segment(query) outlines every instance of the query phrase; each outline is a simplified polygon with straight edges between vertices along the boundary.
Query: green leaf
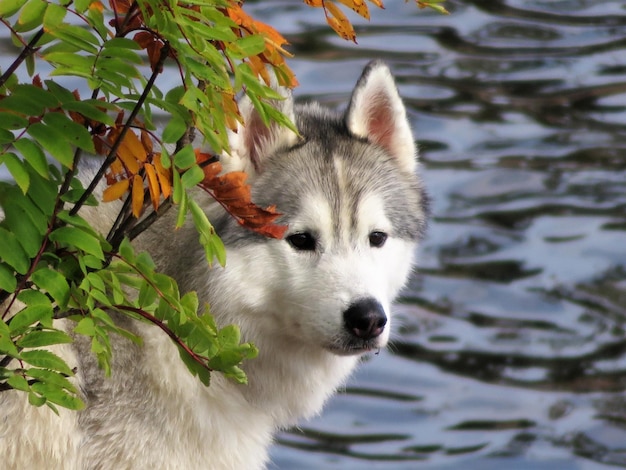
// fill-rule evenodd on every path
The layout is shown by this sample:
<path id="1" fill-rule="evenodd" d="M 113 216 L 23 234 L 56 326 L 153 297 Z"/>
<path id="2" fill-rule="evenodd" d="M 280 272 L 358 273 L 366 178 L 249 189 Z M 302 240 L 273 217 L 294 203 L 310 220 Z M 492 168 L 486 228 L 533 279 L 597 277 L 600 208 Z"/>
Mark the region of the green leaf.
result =
<path id="1" fill-rule="evenodd" d="M 110 126 L 114 126 L 114 119 L 106 113 L 96 107 L 101 103 L 96 100 L 85 100 L 83 101 L 77 101 L 67 102 L 63 104 L 63 108 L 68 111 L 75 111 L 88 118 L 97 122 L 103 123 Z"/>
<path id="2" fill-rule="evenodd" d="M 8 265 L 4 263 L 0 263 L 0 289 L 9 292 L 13 292 L 17 285 L 17 281 L 15 277 L 14 272 Z"/>
<path id="3" fill-rule="evenodd" d="M 16 374 L 12 376 L 5 382 L 9 385 L 14 389 L 22 391 L 29 391 L 30 387 L 27 380 L 21 375 L 16 373 Z"/>
<path id="4" fill-rule="evenodd" d="M 28 0 L 21 12 L 17 23 L 14 28 L 18 32 L 24 32 L 32 30 L 42 23 L 44 14 L 46 10 L 47 4 L 44 0 Z"/>
<path id="5" fill-rule="evenodd" d="M 94 145 L 90 134 L 85 127 L 73 121 L 64 114 L 54 112 L 52 113 L 47 113 L 44 117 L 44 122 L 54 129 L 57 133 L 61 134 L 66 141 L 90 153 L 95 153 Z"/>
<path id="6" fill-rule="evenodd" d="M 54 64 L 58 64 L 72 67 L 74 69 L 84 71 L 88 76 L 92 76 L 92 69 L 94 62 L 94 58 L 91 56 L 85 56 L 79 55 L 74 52 L 52 51 L 45 54 L 44 59 Z"/>
<path id="7" fill-rule="evenodd" d="M 63 375 L 53 371 L 45 369 L 32 368 L 25 371 L 26 375 L 38 380 L 38 381 L 52 384 L 67 390 L 71 392 L 76 393 L 77 391 L 75 386 Z"/>
<path id="8" fill-rule="evenodd" d="M 100 46 L 100 40 L 88 30 L 78 26 L 66 24 L 63 24 L 50 33 L 54 36 L 60 39 L 65 43 L 74 47 L 82 51 L 88 52 L 94 55 L 98 53 L 98 48 L 95 46 Z"/>
<path id="9" fill-rule="evenodd" d="M 12 112 L 17 112 L 32 116 L 37 116 L 42 114 L 46 108 L 52 108 L 56 107 L 60 104 L 53 95 L 47 91 L 33 85 L 22 85 L 15 86 L 10 95 L 0 101 L 0 109 Z"/>
<path id="10" fill-rule="evenodd" d="M 0 352 L 7 354 L 13 357 L 18 357 L 19 353 L 12 339 L 8 325 L 2 320 L 0 318 Z M 0 366 L 0 372 L 2 369 Z"/>
<path id="11" fill-rule="evenodd" d="M 41 148 L 31 140 L 26 138 L 21 138 L 14 142 L 14 146 L 39 175 L 46 179 L 49 179 L 48 164 L 45 155 Z"/>
<path id="12" fill-rule="evenodd" d="M 15 130 L 25 128 L 28 124 L 28 120 L 14 112 L 0 112 L 0 129 Z"/>
<path id="13" fill-rule="evenodd" d="M 9 325 L 11 333 L 13 336 L 21 334 L 25 331 L 32 325 L 40 322 L 42 323 L 51 324 L 52 322 L 53 311 L 51 307 L 43 304 L 35 304 L 37 305 L 28 306 L 16 314 L 10 321 Z"/>
<path id="14" fill-rule="evenodd" d="M 0 228 L 0 240 L 3 240 L 0 244 L 0 261 L 3 261 L 14 268 L 19 274 L 26 274 L 30 266 L 30 258 L 26 253 L 13 233 L 12 233 L 1 227 Z"/>
<path id="15" fill-rule="evenodd" d="M 52 304 L 50 300 L 46 295 L 41 292 L 37 290 L 31 289 L 27 289 L 21 291 L 18 295 L 18 300 L 29 306 L 42 305 L 46 306 L 50 310 L 52 310 Z"/>
<path id="16" fill-rule="evenodd" d="M 45 225 L 45 216 L 40 213 L 42 219 L 36 225 L 31 219 L 29 214 L 23 209 L 24 206 L 33 204 L 27 198 L 23 198 L 18 193 L 15 197 L 5 202 L 3 206 L 5 218 L 1 224 L 10 230 L 15 236 L 29 258 L 34 258 L 39 251 L 43 241 L 43 235 L 40 231 L 41 225 Z M 31 207 L 32 211 L 38 211 L 36 207 Z M 17 202 L 19 200 L 21 204 Z"/>
<path id="17" fill-rule="evenodd" d="M 43 405 L 47 402 L 46 398 L 35 393 L 31 391 L 29 391 L 28 395 L 28 399 L 30 404 L 36 407 L 39 407 Z"/>
<path id="18" fill-rule="evenodd" d="M 0 144 L 4 144 L 11 143 L 15 140 L 15 137 L 13 133 L 9 131 L 4 129 L 0 129 Z"/>
<path id="19" fill-rule="evenodd" d="M 0 0 L 0 18 L 7 18 L 11 16 L 17 12 L 26 2 L 26 0 Z"/>
<path id="20" fill-rule="evenodd" d="M 190 189 L 194 187 L 201 182 L 204 178 L 204 173 L 202 169 L 198 165 L 194 165 L 186 171 L 181 177 L 181 182 L 184 189 Z"/>
<path id="21" fill-rule="evenodd" d="M 63 21 L 67 12 L 67 8 L 61 6 L 53 3 L 49 3 L 47 7 L 45 13 L 43 17 L 43 25 L 47 32 L 53 31 L 58 28 Z"/>
<path id="22" fill-rule="evenodd" d="M 253 35 L 251 36 L 246 36 L 228 44 L 227 51 L 228 55 L 236 59 L 241 59 L 259 54 L 265 50 L 265 39 L 260 35 Z"/>
<path id="23" fill-rule="evenodd" d="M 39 288 L 48 292 L 56 302 L 60 308 L 64 308 L 68 303 L 70 295 L 70 288 L 65 277 L 58 272 L 54 270 L 44 267 L 33 272 L 31 279 Z"/>
<path id="24" fill-rule="evenodd" d="M 17 345 L 22 348 L 29 348 L 40 347 L 58 344 L 72 343 L 73 339 L 67 334 L 62 331 L 56 330 L 34 330 L 25 335 L 19 340 L 17 341 Z"/>
<path id="25" fill-rule="evenodd" d="M 29 351 L 23 351 L 20 356 L 22 360 L 33 366 L 56 371 L 68 376 L 72 376 L 74 375 L 71 369 L 64 360 L 52 352 L 45 350 L 31 350 Z"/>
<path id="26" fill-rule="evenodd" d="M 60 227 L 51 233 L 49 237 L 51 241 L 59 242 L 65 244 L 70 247 L 76 247 L 85 252 L 95 256 L 99 259 L 104 259 L 104 255 L 99 241 L 97 238 L 81 229 L 73 227 Z"/>
<path id="27" fill-rule="evenodd" d="M 72 394 L 66 393 L 68 392 L 54 384 L 44 382 L 37 382 L 31 386 L 32 390 L 44 396 L 48 401 L 71 410 L 79 410 L 83 409 L 85 405 L 79 398 Z"/>
<path id="28" fill-rule="evenodd" d="M 24 167 L 24 165 L 16 155 L 12 153 L 7 153 L 0 156 L 0 165 L 4 164 L 7 168 L 24 194 L 27 193 L 30 182 L 30 178 L 28 173 Z"/>
<path id="29" fill-rule="evenodd" d="M 95 335 L 95 327 L 94 320 L 89 317 L 83 317 L 78 323 L 74 329 L 74 333 L 92 337 Z"/>
<path id="30" fill-rule="evenodd" d="M 62 132 L 59 131 L 53 127 L 40 122 L 30 126 L 27 131 L 35 140 L 59 162 L 68 168 L 72 168 L 74 153 L 72 147 L 68 142 Z"/>
<path id="31" fill-rule="evenodd" d="M 0 196 L 4 198 L 2 205 L 5 215 L 5 220 L 2 225 L 8 227 L 10 231 L 15 233 L 19 237 L 23 234 L 20 230 L 19 224 L 27 225 L 22 230 L 29 230 L 34 227 L 35 233 L 43 236 L 47 230 L 47 217 L 31 199 L 22 197 L 21 191 L 14 187 L 15 191 L 8 191 Z M 31 194 L 34 188 L 32 184 L 30 190 Z"/>
<path id="32" fill-rule="evenodd" d="M 196 164 L 196 156 L 192 146 L 190 145 L 186 145 L 174 155 L 174 163 L 177 168 L 183 170 L 187 169 L 191 167 Z"/>
<path id="33" fill-rule="evenodd" d="M 164 129 L 162 135 L 162 141 L 165 143 L 176 143 L 184 134 L 187 129 L 187 124 L 183 118 L 177 115 L 173 115 L 169 122 Z"/>

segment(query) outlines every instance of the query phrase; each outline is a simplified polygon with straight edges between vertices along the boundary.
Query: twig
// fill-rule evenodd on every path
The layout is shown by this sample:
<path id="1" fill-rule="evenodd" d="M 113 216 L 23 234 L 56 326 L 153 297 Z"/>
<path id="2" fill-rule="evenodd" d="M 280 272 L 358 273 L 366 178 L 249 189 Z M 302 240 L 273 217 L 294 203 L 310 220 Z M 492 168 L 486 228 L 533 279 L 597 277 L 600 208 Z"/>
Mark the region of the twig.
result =
<path id="1" fill-rule="evenodd" d="M 4 85 L 9 78 L 16 70 L 21 64 L 26 59 L 39 48 L 34 47 L 44 34 L 43 28 L 36 33 L 28 44 L 24 48 L 20 54 L 12 64 L 5 71 L 0 78 L 0 88 Z"/>

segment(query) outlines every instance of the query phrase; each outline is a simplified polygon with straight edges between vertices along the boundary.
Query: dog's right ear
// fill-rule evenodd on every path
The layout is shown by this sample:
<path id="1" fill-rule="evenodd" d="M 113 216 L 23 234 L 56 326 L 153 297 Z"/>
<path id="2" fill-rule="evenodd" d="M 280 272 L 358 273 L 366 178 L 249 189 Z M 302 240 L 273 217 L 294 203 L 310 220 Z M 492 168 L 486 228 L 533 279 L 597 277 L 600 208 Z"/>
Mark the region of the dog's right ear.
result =
<path id="1" fill-rule="evenodd" d="M 388 67 L 382 61 L 372 61 L 364 70 L 353 92 L 345 118 L 348 129 L 355 135 L 367 139 L 371 142 L 384 148 L 390 155 L 394 157 L 401 167 L 410 173 L 415 172 L 417 152 L 405 108 L 396 86 L 395 81 Z"/>
<path id="2" fill-rule="evenodd" d="M 286 127 L 271 120 L 267 127 L 247 95 L 239 104 L 240 113 L 243 119 L 243 125 L 239 124 L 237 131 L 229 134 L 230 154 L 224 160 L 224 167 L 226 171 L 245 171 L 252 178 L 263 171 L 264 160 L 280 149 L 291 147 L 297 143 L 298 137 L 295 133 Z M 273 88 L 282 95 L 285 99 L 272 101 L 272 105 L 294 122 L 293 99 L 289 89 L 272 84 Z"/>

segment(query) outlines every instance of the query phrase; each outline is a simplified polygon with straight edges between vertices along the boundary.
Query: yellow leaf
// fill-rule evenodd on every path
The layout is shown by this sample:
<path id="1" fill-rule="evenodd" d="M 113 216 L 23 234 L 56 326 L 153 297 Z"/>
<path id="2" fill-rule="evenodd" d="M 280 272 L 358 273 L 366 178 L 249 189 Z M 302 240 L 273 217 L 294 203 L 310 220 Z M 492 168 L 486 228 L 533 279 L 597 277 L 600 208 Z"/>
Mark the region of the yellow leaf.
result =
<path id="1" fill-rule="evenodd" d="M 338 1 L 351 9 L 356 13 L 362 17 L 369 20 L 370 16 L 369 10 L 364 0 L 340 0 Z"/>
<path id="2" fill-rule="evenodd" d="M 144 197 L 144 190 L 142 177 L 138 175 L 133 176 L 132 189 L 132 211 L 133 215 L 138 219 L 141 214 L 143 209 Z"/>
<path id="3" fill-rule="evenodd" d="M 326 15 L 327 22 L 342 38 L 356 42 L 356 35 L 351 24 L 343 12 L 339 8 L 338 6 L 331 2 L 325 2 L 325 10 L 333 16 Z"/>
<path id="4" fill-rule="evenodd" d="M 124 179 L 115 183 L 108 187 L 104 190 L 102 198 L 103 202 L 109 202 L 121 198 L 127 191 L 129 187 L 130 182 L 128 179 Z"/>
<path id="5" fill-rule="evenodd" d="M 153 165 L 147 163 L 143 166 L 146 172 L 148 182 L 148 186 L 152 203 L 155 210 L 157 210 L 159 205 L 160 192 L 157 174 Z"/>
<path id="6" fill-rule="evenodd" d="M 368 0 L 372 3 L 378 7 L 382 9 L 384 9 L 384 4 L 383 6 L 382 0 Z"/>
<path id="7" fill-rule="evenodd" d="M 129 130 L 125 135 L 124 139 L 121 144 L 119 152 L 126 152 L 133 156 L 133 157 L 141 162 L 147 161 L 147 153 L 146 149 L 135 133 Z"/>
<path id="8" fill-rule="evenodd" d="M 170 197 L 172 193 L 171 179 L 171 175 L 170 171 L 162 166 L 160 154 L 155 154 L 153 161 L 154 165 L 156 169 L 157 175 L 162 193 L 164 198 Z"/>

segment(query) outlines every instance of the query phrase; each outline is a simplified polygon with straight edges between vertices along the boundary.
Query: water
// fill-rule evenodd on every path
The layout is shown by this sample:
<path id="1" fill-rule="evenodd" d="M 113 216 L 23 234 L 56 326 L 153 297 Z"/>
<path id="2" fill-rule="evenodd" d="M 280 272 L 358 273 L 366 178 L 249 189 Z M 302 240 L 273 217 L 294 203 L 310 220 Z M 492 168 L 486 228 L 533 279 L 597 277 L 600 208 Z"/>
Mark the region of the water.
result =
<path id="1" fill-rule="evenodd" d="M 372 58 L 385 58 L 396 76 L 420 145 L 425 180 L 433 200 L 434 215 L 427 238 L 419 249 L 420 266 L 396 309 L 394 341 L 389 350 L 368 358 L 344 390 L 329 403 L 322 416 L 280 436 L 272 452 L 274 470 L 441 469 L 599 469 L 626 465 L 626 236 L 626 8 L 620 0 L 481 0 L 447 1 L 451 16 L 440 16 L 398 0 L 386 0 L 386 11 L 374 11 L 372 23 L 357 20 L 358 47 L 342 41 L 327 27 L 322 14 L 292 0 L 247 1 L 248 11 L 287 34 L 296 57 L 290 62 L 301 84 L 297 96 L 314 97 L 330 105 L 344 104 L 363 66 Z M 11 50 L 0 43 L 1 55 Z"/>
<path id="2" fill-rule="evenodd" d="M 357 21 L 358 47 L 339 40 L 325 25 L 323 15 L 289 0 L 248 3 L 249 11 L 287 33 L 297 58 L 290 61 L 301 84 L 298 94 L 318 98 L 331 105 L 345 102 L 362 67 L 372 58 L 385 58 L 396 76 L 420 145 L 425 179 L 433 200 L 434 217 L 427 238 L 419 250 L 420 265 L 398 306 L 395 338 L 388 352 L 368 358 L 344 391 L 331 401 L 322 416 L 280 436 L 272 453 L 275 469 L 571 469 L 592 469 L 626 465 L 626 342 L 624 338 L 626 307 L 626 12 L 623 2 L 590 0 L 535 1 L 521 0 L 481 0 L 448 2 L 450 17 L 418 10 L 410 3 L 388 0 L 385 12 L 374 11 L 372 23 Z"/>

